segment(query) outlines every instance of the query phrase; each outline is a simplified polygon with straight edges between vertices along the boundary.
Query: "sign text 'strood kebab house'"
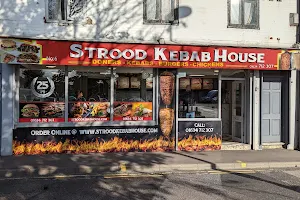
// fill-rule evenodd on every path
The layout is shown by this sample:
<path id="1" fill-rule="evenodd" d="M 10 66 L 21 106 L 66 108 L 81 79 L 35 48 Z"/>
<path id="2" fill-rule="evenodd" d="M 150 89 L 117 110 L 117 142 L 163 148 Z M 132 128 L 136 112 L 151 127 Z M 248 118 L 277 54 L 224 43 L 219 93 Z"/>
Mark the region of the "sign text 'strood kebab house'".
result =
<path id="1" fill-rule="evenodd" d="M 1 62 L 14 64 L 29 63 L 53 65 L 70 65 L 93 66 L 112 66 L 135 67 L 170 68 L 194 68 L 237 69 L 277 70 L 281 69 L 285 70 L 290 69 L 291 61 L 291 54 L 287 51 L 275 49 L 241 48 L 185 46 L 171 45 L 155 45 L 133 44 L 100 43 L 84 42 L 56 41 L 38 40 L 1 39 Z"/>

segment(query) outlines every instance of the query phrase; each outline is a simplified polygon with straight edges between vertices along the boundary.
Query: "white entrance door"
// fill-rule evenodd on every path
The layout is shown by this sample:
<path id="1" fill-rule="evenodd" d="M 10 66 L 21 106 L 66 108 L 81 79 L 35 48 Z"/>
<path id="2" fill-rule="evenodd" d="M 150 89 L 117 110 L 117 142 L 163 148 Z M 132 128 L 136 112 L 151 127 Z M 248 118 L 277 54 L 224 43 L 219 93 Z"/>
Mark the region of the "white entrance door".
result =
<path id="1" fill-rule="evenodd" d="M 243 142 L 244 130 L 244 83 L 243 81 L 236 81 L 232 82 L 232 139 L 237 142 Z"/>

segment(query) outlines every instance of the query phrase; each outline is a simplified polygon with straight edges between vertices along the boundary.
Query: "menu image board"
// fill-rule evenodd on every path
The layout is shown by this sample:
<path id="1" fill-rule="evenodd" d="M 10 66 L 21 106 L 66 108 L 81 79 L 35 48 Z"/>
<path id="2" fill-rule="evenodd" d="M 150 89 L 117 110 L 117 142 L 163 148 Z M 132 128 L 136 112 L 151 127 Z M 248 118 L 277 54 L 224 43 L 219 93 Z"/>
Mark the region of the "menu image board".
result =
<path id="1" fill-rule="evenodd" d="M 186 89 L 187 86 L 190 86 L 190 79 L 188 78 L 180 78 L 179 84 L 179 88 L 182 89 Z"/>
<path id="2" fill-rule="evenodd" d="M 153 78 L 151 77 L 152 78 L 147 78 L 146 81 L 146 88 L 148 89 L 152 89 L 153 87 Z"/>
<path id="3" fill-rule="evenodd" d="M 203 89 L 212 90 L 213 88 L 213 79 L 203 79 Z"/>
<path id="4" fill-rule="evenodd" d="M 123 77 L 119 77 L 118 80 L 118 88 L 121 89 L 128 89 L 129 87 L 129 77 L 127 77 L 121 76 Z"/>
<path id="5" fill-rule="evenodd" d="M 114 121 L 145 121 L 152 120 L 152 102 L 115 102 L 114 105 Z"/>
<path id="6" fill-rule="evenodd" d="M 68 121 L 75 122 L 79 122 L 98 121 L 108 121 L 109 119 L 109 111 L 110 103 L 108 102 L 76 102 L 72 103 L 72 101 L 69 105 L 69 117 Z"/>
<path id="7" fill-rule="evenodd" d="M 40 123 L 53 122 L 64 122 L 65 103 L 55 102 L 21 102 L 20 105 L 20 115 L 19 122 L 36 122 Z"/>
<path id="8" fill-rule="evenodd" d="M 132 77 L 130 78 L 131 80 L 131 88 L 139 89 L 140 87 L 140 79 L 137 77 Z"/>
<path id="9" fill-rule="evenodd" d="M 201 90 L 202 88 L 202 79 L 200 78 L 192 78 L 191 81 L 191 89 L 194 90 Z"/>

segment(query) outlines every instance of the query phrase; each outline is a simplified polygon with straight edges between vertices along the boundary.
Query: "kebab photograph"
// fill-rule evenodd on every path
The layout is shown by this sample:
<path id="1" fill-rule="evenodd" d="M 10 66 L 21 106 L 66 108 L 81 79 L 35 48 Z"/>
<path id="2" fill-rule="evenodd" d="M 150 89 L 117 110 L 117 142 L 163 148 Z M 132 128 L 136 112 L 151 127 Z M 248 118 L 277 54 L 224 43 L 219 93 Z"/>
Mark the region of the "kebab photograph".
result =
<path id="1" fill-rule="evenodd" d="M 52 118 L 60 118 L 64 116 L 63 113 L 64 115 L 64 104 L 52 103 L 47 103 L 49 104 L 44 104 L 42 108 L 43 117 Z"/>
<path id="2" fill-rule="evenodd" d="M 163 108 L 159 110 L 160 123 L 160 127 L 163 134 L 166 138 L 170 138 L 169 137 L 171 133 L 173 128 L 174 114 L 174 109 L 170 108 Z"/>
<path id="3" fill-rule="evenodd" d="M 0 45 L 2 50 L 7 51 L 12 51 L 16 49 L 17 47 L 17 45 L 15 41 L 10 39 L 3 39 L 1 40 L 0 41 Z"/>
<path id="4" fill-rule="evenodd" d="M 289 70 L 291 66 L 291 54 L 289 52 L 285 51 L 285 52 L 281 54 L 280 61 L 280 69 L 285 70 Z"/>
<path id="5" fill-rule="evenodd" d="M 172 103 L 174 93 L 175 81 L 175 77 L 173 73 L 167 71 L 160 74 L 160 94 L 163 102 L 166 106 L 166 108 L 161 108 L 159 112 L 160 123 L 160 127 L 163 134 L 166 138 L 169 138 L 171 134 L 173 128 L 174 114 L 174 109 L 170 108 L 167 108 L 168 105 L 169 107 Z"/>
<path id="6" fill-rule="evenodd" d="M 28 44 L 27 44 L 24 43 L 20 45 L 17 49 L 18 51 L 28 53 L 39 53 L 40 48 L 36 46 Z"/>
<path id="7" fill-rule="evenodd" d="M 40 59 L 39 58 L 36 54 L 32 53 L 24 53 L 20 54 L 17 58 L 17 61 L 21 63 L 39 63 Z"/>
<path id="8" fill-rule="evenodd" d="M 40 111 L 38 106 L 34 104 L 27 104 L 22 108 L 21 113 L 21 115 L 26 118 L 35 118 L 39 117 Z"/>
<path id="9" fill-rule="evenodd" d="M 16 57 L 17 56 L 15 56 L 11 54 L 7 53 L 8 54 L 4 54 L 3 62 L 6 63 L 10 63 L 14 61 Z"/>
<path id="10" fill-rule="evenodd" d="M 171 105 L 173 98 L 175 83 L 175 77 L 173 73 L 171 72 L 166 72 L 168 71 L 164 72 L 160 75 L 160 93 L 163 103 L 168 106 Z"/>
<path id="11" fill-rule="evenodd" d="M 130 103 L 121 103 L 123 104 L 116 105 L 114 109 L 114 117 L 122 117 L 131 116 L 132 112 L 132 104 Z"/>

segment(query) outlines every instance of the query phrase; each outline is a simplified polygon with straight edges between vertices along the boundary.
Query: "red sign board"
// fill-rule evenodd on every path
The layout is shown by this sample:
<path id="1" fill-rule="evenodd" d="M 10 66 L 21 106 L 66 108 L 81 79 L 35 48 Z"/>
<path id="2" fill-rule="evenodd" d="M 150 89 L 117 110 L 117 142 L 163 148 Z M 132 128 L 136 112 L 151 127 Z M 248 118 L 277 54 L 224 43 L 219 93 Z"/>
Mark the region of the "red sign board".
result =
<path id="1" fill-rule="evenodd" d="M 291 65 L 291 54 L 285 50 L 273 49 L 249 48 L 221 47 L 166 45 L 127 44 L 105 43 L 66 41 L 34 40 L 6 39 L 2 38 L 1 43 L 0 54 L 2 63 L 21 64 L 28 63 L 32 64 L 86 66 L 146 67 L 157 68 L 203 68 L 226 69 L 240 69 L 277 70 L 281 69 L 286 70 L 290 69 Z"/>

